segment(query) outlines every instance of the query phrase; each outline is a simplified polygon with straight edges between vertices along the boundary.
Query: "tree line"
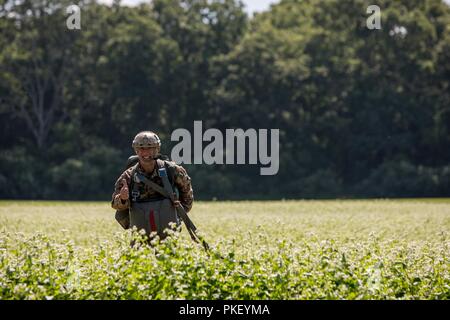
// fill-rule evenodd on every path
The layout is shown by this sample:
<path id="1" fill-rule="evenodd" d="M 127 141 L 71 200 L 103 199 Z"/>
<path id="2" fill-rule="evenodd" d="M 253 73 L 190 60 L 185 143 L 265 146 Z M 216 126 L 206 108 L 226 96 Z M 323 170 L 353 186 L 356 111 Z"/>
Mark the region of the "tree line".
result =
<path id="1" fill-rule="evenodd" d="M 122 6 L 118 0 L 109 6 L 86 0 L 78 2 L 81 12 L 81 30 L 68 30 L 66 8 L 73 3 L 63 0 L 1 0 L 0 5 L 0 197 L 4 199 L 109 199 L 115 181 L 132 152 L 131 140 L 140 130 L 152 130 L 158 133 L 163 143 L 162 152 L 169 155 L 172 147 L 171 134 L 177 128 L 193 129 L 194 121 L 201 120 L 205 128 L 280 129 L 279 172 L 272 176 L 261 176 L 257 165 L 185 165 L 193 181 L 194 194 L 197 199 L 242 199 L 400 197 L 450 196 L 450 7 L 441 0 L 380 0 L 376 3 L 381 9 L 381 29 L 368 30 L 366 8 L 374 1 L 358 0 L 283 0 L 265 12 L 248 17 L 240 0 L 156 0 L 133 7 Z"/>

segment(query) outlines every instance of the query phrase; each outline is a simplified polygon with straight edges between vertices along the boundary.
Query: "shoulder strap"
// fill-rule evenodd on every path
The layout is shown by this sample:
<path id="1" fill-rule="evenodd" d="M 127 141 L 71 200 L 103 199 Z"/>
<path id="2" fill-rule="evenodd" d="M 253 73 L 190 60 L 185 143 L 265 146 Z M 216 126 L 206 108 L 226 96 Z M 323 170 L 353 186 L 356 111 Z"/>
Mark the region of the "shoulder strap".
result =
<path id="1" fill-rule="evenodd" d="M 168 178 L 168 174 L 169 168 L 166 169 L 166 165 L 165 161 L 161 160 L 162 159 L 157 159 L 158 173 L 158 174 L 161 178 L 163 182 L 164 188 L 168 193 L 173 194 L 172 182 L 171 184 Z M 173 183 L 173 176 L 172 175 L 171 179 Z"/>
<path id="2" fill-rule="evenodd" d="M 137 171 L 137 168 L 139 164 L 139 162 L 132 166 L 132 169 L 130 174 L 130 178 L 129 195 L 129 199 L 132 199 L 132 193 L 134 186 L 134 176 Z"/>
<path id="3" fill-rule="evenodd" d="M 168 178 L 173 190 L 175 181 L 174 182 L 175 174 L 175 168 L 170 162 L 165 160 L 166 159 L 157 159 L 158 168 L 161 169 L 161 168 L 165 168 L 166 169 Z"/>
<path id="4" fill-rule="evenodd" d="M 131 177 L 133 177 L 133 176 L 136 171 L 139 164 L 140 163 L 135 163 L 137 164 L 133 165 L 131 173 Z"/>

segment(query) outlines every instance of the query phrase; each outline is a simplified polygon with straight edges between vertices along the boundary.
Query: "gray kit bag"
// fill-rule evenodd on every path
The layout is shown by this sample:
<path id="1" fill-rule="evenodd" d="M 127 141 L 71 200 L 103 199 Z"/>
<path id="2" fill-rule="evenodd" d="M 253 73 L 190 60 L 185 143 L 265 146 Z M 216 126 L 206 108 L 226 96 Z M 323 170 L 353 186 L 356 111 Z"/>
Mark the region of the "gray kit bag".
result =
<path id="1" fill-rule="evenodd" d="M 150 235 L 152 232 L 156 232 L 161 239 L 165 238 L 168 235 L 164 233 L 165 228 L 170 228 L 170 224 L 174 222 L 178 228 L 180 223 L 176 211 L 169 198 L 163 200 L 144 202 L 132 202 L 129 214 L 130 216 L 130 228 L 135 227 L 139 230 L 145 230 L 146 235 Z"/>

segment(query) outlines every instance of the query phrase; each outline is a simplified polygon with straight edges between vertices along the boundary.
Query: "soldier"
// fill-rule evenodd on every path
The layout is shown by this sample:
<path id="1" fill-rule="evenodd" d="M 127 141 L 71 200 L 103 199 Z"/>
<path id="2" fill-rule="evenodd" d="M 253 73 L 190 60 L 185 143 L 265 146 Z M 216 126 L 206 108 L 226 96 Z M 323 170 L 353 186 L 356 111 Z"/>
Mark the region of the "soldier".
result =
<path id="1" fill-rule="evenodd" d="M 132 143 L 133 148 L 138 158 L 138 162 L 123 172 L 115 183 L 115 190 L 112 196 L 112 207 L 120 213 L 126 212 L 126 218 L 118 222 L 125 228 L 136 226 L 139 230 L 143 228 L 148 236 L 154 232 L 163 240 L 167 235 L 164 231 L 173 222 L 179 225 L 180 223 L 176 208 L 180 206 L 187 212 L 191 210 L 193 203 L 193 192 L 190 178 L 185 169 L 171 161 L 161 159 L 160 151 L 161 143 L 159 137 L 151 131 L 144 131 L 137 134 Z M 170 199 L 162 195 L 161 188 L 177 194 Z"/>

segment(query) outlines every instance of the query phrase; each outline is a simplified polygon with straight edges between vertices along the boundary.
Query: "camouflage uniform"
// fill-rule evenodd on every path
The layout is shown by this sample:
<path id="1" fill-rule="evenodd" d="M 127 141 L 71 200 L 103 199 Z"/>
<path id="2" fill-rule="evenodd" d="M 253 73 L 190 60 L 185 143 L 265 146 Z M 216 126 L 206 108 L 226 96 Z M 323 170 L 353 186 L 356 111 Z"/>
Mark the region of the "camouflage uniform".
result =
<path id="1" fill-rule="evenodd" d="M 191 180 L 186 171 L 183 167 L 175 164 L 174 162 L 166 161 L 170 167 L 174 168 L 173 184 L 179 190 L 179 200 L 187 213 L 190 211 L 193 204 L 193 192 L 191 184 Z M 131 175 L 133 168 L 133 166 L 122 173 L 115 183 L 115 190 L 112 196 L 112 208 L 119 210 L 123 210 L 130 207 L 130 198 L 124 201 L 120 199 L 120 191 L 122 187 L 122 179 L 125 179 L 129 189 L 130 187 Z M 141 200 L 148 200 L 162 197 L 159 193 L 155 191 L 142 182 L 138 184 Z M 148 178 L 157 184 L 163 187 L 162 179 L 158 175 L 158 169 L 155 163 L 155 168 L 151 174 L 146 174 L 138 164 L 137 171 L 144 174 Z"/>

